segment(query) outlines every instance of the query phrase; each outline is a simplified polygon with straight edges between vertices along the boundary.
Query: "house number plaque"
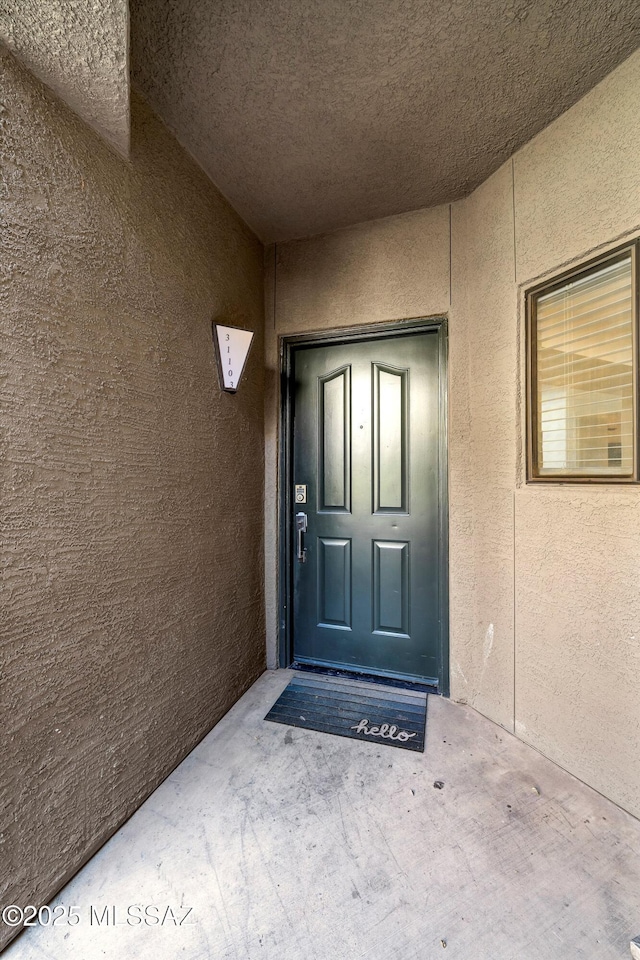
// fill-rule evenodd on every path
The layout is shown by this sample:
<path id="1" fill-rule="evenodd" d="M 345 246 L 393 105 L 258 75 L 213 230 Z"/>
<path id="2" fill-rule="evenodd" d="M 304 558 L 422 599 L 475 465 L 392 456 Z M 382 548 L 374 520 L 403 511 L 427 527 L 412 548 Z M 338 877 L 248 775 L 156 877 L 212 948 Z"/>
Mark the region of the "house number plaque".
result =
<path id="1" fill-rule="evenodd" d="M 213 331 L 222 391 L 236 392 L 245 367 L 247 358 L 254 335 L 252 331 L 233 327 L 214 324 Z"/>

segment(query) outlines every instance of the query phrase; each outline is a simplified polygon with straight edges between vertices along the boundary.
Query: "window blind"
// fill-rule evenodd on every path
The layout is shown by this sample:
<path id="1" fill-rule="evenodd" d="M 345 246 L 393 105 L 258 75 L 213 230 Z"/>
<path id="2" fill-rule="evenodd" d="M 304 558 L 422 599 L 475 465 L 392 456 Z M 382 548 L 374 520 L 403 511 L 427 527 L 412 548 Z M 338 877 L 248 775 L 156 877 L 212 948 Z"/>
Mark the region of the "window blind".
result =
<path id="1" fill-rule="evenodd" d="M 630 251 L 622 258 L 582 275 L 547 293 L 540 293 L 535 300 L 535 404 L 537 443 L 537 476 L 631 476 L 634 469 L 634 309 L 632 283 L 632 261 Z"/>

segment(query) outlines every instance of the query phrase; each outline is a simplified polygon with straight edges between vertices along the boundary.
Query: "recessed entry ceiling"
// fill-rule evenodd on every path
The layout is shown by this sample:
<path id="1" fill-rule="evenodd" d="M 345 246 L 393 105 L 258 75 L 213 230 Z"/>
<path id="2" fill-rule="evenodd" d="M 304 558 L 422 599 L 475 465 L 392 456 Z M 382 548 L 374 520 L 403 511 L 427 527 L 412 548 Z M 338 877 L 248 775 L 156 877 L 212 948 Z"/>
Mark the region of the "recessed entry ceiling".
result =
<path id="1" fill-rule="evenodd" d="M 512 153 L 576 101 L 640 45 L 640 2 L 634 0 L 299 0 L 130 0 L 133 81 L 244 219 L 265 242 L 320 234 L 346 225 L 458 199 L 470 192 Z"/>

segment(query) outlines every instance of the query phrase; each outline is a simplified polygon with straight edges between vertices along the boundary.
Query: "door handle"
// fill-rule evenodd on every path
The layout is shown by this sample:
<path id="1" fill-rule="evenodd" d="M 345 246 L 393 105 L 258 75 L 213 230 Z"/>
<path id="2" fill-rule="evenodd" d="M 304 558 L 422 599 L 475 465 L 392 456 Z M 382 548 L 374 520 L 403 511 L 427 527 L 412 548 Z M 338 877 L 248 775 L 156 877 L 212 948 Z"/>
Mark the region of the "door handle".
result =
<path id="1" fill-rule="evenodd" d="M 307 530 L 307 515 L 302 512 L 297 513 L 295 518 L 296 524 L 297 546 L 297 560 L 302 563 L 306 562 L 306 548 L 304 548 L 304 535 Z"/>

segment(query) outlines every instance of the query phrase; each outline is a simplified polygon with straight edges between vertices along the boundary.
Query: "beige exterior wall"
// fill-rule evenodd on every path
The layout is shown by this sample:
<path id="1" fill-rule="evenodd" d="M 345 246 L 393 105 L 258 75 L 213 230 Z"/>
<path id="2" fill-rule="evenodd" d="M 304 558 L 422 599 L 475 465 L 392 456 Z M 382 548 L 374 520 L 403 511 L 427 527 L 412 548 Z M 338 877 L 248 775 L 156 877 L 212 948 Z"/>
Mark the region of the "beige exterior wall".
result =
<path id="1" fill-rule="evenodd" d="M 640 817 L 640 701 L 638 697 L 638 668 L 640 651 L 640 489 L 609 486 L 554 485 L 541 487 L 523 484 L 520 471 L 515 501 L 516 637 L 516 734 L 630 811 Z M 640 51 L 517 154 L 514 161 L 516 252 L 519 289 L 640 234 Z"/>
<path id="2" fill-rule="evenodd" d="M 220 718 L 264 668 L 262 527 L 263 517 L 263 247 L 144 104 L 133 100 L 133 160 L 126 162 L 5 53 L 0 62 L 3 79 L 2 150 L 3 184 L 0 275 L 2 379 L 2 585 L 0 726 L 2 742 L 0 903 L 44 904 Z M 244 384 L 235 396 L 219 391 L 211 333 L 214 317 L 257 331 Z"/>
<path id="3" fill-rule="evenodd" d="M 129 0 L 101 0 L 99 6 L 91 0 L 4 0 L 0 6 L 0 41 L 87 123 L 126 158 L 129 154 L 130 138 L 129 19 Z"/>
<path id="4" fill-rule="evenodd" d="M 524 481 L 523 291 L 530 284 L 640 233 L 640 55 L 636 54 L 516 155 L 464 202 L 367 224 L 267 251 L 267 373 L 271 386 L 267 408 L 267 618 L 269 663 L 277 663 L 276 537 L 278 336 L 400 318 L 447 314 L 450 320 L 450 616 L 452 697 L 469 703 L 634 814 L 640 816 L 640 705 L 637 694 L 640 651 L 640 490 L 572 485 L 527 486 Z"/>
<path id="5" fill-rule="evenodd" d="M 516 474 L 517 342 L 517 297 L 514 285 L 511 164 L 506 165 L 465 201 L 454 205 L 452 213 L 452 297 L 450 331 L 450 588 L 451 694 L 454 699 L 467 702 L 508 729 L 513 730 L 513 673 L 514 651 L 513 610 L 513 493 Z"/>

